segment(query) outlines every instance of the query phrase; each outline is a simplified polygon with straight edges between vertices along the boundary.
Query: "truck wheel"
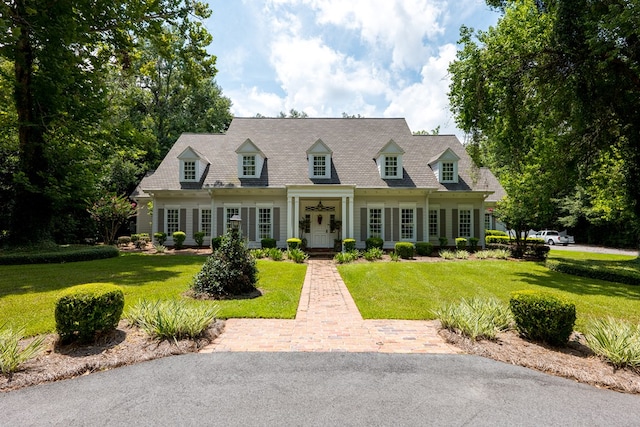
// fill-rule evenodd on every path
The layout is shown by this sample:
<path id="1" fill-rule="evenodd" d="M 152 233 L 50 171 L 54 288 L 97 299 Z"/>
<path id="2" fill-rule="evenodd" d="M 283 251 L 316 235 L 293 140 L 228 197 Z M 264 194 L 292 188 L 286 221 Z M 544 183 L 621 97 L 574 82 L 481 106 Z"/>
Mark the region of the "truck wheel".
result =
<path id="1" fill-rule="evenodd" d="M 555 242 L 551 239 L 549 239 L 548 242 L 549 245 L 555 245 Z"/>

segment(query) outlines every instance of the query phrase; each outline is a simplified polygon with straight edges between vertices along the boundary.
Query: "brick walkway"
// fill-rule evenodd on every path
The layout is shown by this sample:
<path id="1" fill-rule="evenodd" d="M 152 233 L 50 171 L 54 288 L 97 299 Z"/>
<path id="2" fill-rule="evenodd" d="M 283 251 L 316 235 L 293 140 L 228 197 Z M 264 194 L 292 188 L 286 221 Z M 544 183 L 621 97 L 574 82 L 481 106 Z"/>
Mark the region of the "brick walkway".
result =
<path id="1" fill-rule="evenodd" d="M 332 261 L 313 260 L 309 263 L 295 320 L 265 319 L 228 319 L 223 333 L 211 344 L 203 349 L 202 353 L 234 351 L 262 351 L 277 352 L 282 351 L 329 352 L 333 351 L 352 352 L 421 353 L 457 353 L 456 349 L 446 343 L 437 333 L 437 321 L 387 320 L 363 320 L 352 298 Z"/>

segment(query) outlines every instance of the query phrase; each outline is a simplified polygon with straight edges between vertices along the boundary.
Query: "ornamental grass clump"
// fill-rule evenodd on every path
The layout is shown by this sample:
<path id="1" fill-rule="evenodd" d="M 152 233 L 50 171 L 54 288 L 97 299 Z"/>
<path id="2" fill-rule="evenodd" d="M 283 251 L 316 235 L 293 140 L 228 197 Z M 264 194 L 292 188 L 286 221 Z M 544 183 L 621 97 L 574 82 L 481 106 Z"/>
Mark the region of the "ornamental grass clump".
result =
<path id="1" fill-rule="evenodd" d="M 222 241 L 220 247 L 211 255 L 207 258 L 201 270 L 195 275 L 191 287 L 196 294 L 205 294 L 214 298 L 223 298 L 247 294 L 256 291 L 257 273 L 256 259 L 252 256 L 240 234 L 239 230 L 231 229 Z"/>
<path id="2" fill-rule="evenodd" d="M 8 327 L 5 322 L 0 328 L 0 373 L 10 376 L 17 371 L 21 364 L 38 355 L 42 351 L 44 337 L 36 337 L 31 342 L 23 346 L 19 343 L 23 339 L 25 328 L 15 329 Z"/>
<path id="3" fill-rule="evenodd" d="M 293 261 L 296 263 L 302 263 L 309 258 L 308 257 L 308 256 L 305 252 L 298 248 L 294 248 L 287 250 L 286 254 L 288 259 Z"/>
<path id="4" fill-rule="evenodd" d="M 603 358 L 617 368 L 622 368 L 627 367 L 640 372 L 640 324 L 633 324 L 629 322 L 608 317 L 607 319 L 601 319 L 591 320 L 587 325 L 585 333 L 585 339 L 588 345 L 595 354 Z"/>
<path id="5" fill-rule="evenodd" d="M 469 300 L 463 299 L 457 304 L 453 303 L 444 305 L 441 308 L 434 311 L 434 315 L 440 320 L 442 327 L 462 334 L 474 340 L 485 339 L 494 340 L 498 332 L 510 329 L 513 322 L 512 316 L 507 306 L 496 299 L 485 299 L 473 298 Z"/>
<path id="6" fill-rule="evenodd" d="M 159 339 L 169 339 L 176 340 L 186 338 L 197 338 L 203 334 L 211 323 L 216 319 L 219 309 L 217 305 L 199 305 L 189 304 L 183 300 L 176 300 L 154 301 L 141 300 L 127 311 L 126 317 L 132 325 L 139 327 L 148 334 Z"/>
<path id="7" fill-rule="evenodd" d="M 371 248 L 367 250 L 363 253 L 363 257 L 368 261 L 374 261 L 382 259 L 384 252 L 383 250 L 377 247 L 371 247 Z"/>

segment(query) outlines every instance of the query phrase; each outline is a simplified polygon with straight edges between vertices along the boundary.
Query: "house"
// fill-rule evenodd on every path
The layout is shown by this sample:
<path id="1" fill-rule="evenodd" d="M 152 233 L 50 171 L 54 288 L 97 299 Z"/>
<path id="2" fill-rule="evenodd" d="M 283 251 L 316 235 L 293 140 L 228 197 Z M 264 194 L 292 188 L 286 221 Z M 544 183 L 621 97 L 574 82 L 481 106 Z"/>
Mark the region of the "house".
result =
<path id="1" fill-rule="evenodd" d="M 137 220 L 137 232 L 165 232 L 169 237 L 167 244 L 172 245 L 171 234 L 179 229 L 187 234 L 186 244 L 194 244 L 193 233 L 202 230 L 208 238 L 224 234 L 230 224 L 230 218 L 237 213 L 242 218 L 241 229 L 250 247 L 259 247 L 263 238 L 275 238 L 279 247 L 285 247 L 287 239 L 293 237 L 305 238 L 309 248 L 332 248 L 336 239 L 355 238 L 358 247 L 364 247 L 367 237 L 382 237 L 388 249 L 399 241 L 431 241 L 438 246 L 441 235 L 453 246 L 456 237 L 477 237 L 484 243 L 484 228 L 495 228 L 492 208 L 505 192 L 489 169 L 475 167 L 459 140 L 454 135 L 413 135 L 404 119 L 364 119 L 313 118 L 299 119 L 235 118 L 225 134 L 182 134 L 156 170 L 143 178 L 133 196 L 140 208 Z"/>

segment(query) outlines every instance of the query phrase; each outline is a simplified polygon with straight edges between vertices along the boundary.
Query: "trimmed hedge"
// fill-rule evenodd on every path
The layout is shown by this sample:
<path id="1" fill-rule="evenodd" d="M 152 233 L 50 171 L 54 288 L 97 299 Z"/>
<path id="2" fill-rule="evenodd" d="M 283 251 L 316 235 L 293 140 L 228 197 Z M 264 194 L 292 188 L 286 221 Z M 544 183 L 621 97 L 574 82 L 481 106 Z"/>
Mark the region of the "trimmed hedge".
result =
<path id="1" fill-rule="evenodd" d="M 459 238 L 455 238 L 455 241 L 456 249 L 461 250 L 465 250 L 467 246 L 467 240 L 466 238 L 458 237 Z"/>
<path id="2" fill-rule="evenodd" d="M 415 248 L 417 255 L 424 256 L 431 256 L 433 252 L 433 244 L 429 242 L 418 242 L 415 244 Z"/>
<path id="3" fill-rule="evenodd" d="M 531 340 L 544 342 L 551 345 L 558 346 L 566 344 L 573 330 L 576 318 L 576 310 L 574 304 L 543 292 L 528 290 L 513 292 L 509 304 L 520 335 Z"/>
<path id="4" fill-rule="evenodd" d="M 397 242 L 395 245 L 395 253 L 403 259 L 409 259 L 413 258 L 415 252 L 415 248 L 412 242 Z"/>
<path id="5" fill-rule="evenodd" d="M 628 271 L 620 270 L 613 270 L 591 265 L 589 266 L 553 260 L 547 260 L 546 265 L 550 270 L 567 274 L 583 277 L 602 280 L 636 286 L 640 285 L 640 274 Z"/>
<path id="6" fill-rule="evenodd" d="M 270 238 L 265 238 L 261 240 L 261 248 L 265 249 L 276 248 L 277 243 L 276 239 Z"/>
<path id="7" fill-rule="evenodd" d="M 345 252 L 349 252 L 354 251 L 356 247 L 356 243 L 355 239 L 351 238 L 347 238 L 343 240 L 343 248 Z"/>
<path id="8" fill-rule="evenodd" d="M 182 249 L 184 244 L 184 242 L 186 239 L 186 233 L 182 231 L 177 231 L 173 233 L 172 232 L 172 236 L 175 249 Z"/>
<path id="9" fill-rule="evenodd" d="M 485 232 L 485 236 L 507 236 L 507 233 L 503 231 L 499 230 L 494 230 L 486 229 Z"/>
<path id="10" fill-rule="evenodd" d="M 94 341 L 97 335 L 113 330 L 117 327 L 124 307 L 124 294 L 121 288 L 114 285 L 96 283 L 91 284 L 75 286 L 64 291 L 56 302 L 55 312 L 56 330 L 62 342 L 66 343 L 78 340 L 83 343 L 89 343 Z"/>
<path id="11" fill-rule="evenodd" d="M 204 242 L 205 232 L 201 231 L 199 231 L 194 233 L 194 239 L 198 248 L 202 247 L 202 246 Z"/>
<path id="12" fill-rule="evenodd" d="M 111 258 L 119 256 L 119 251 L 117 247 L 113 246 L 88 246 L 75 249 L 66 249 L 58 251 L 44 252 L 22 253 L 8 254 L 0 256 L 0 265 L 42 264 L 62 263 L 73 262 L 86 261 Z"/>
<path id="13" fill-rule="evenodd" d="M 287 242 L 287 246 L 289 250 L 296 249 L 301 249 L 302 240 L 298 238 L 290 238 L 285 242 Z"/>
<path id="14" fill-rule="evenodd" d="M 155 232 L 153 236 L 159 245 L 164 245 L 167 239 L 167 234 L 164 232 Z"/>
<path id="15" fill-rule="evenodd" d="M 365 250 L 370 250 L 368 249 L 374 248 L 383 249 L 384 241 L 382 238 L 378 237 L 371 237 L 365 240 Z"/>

